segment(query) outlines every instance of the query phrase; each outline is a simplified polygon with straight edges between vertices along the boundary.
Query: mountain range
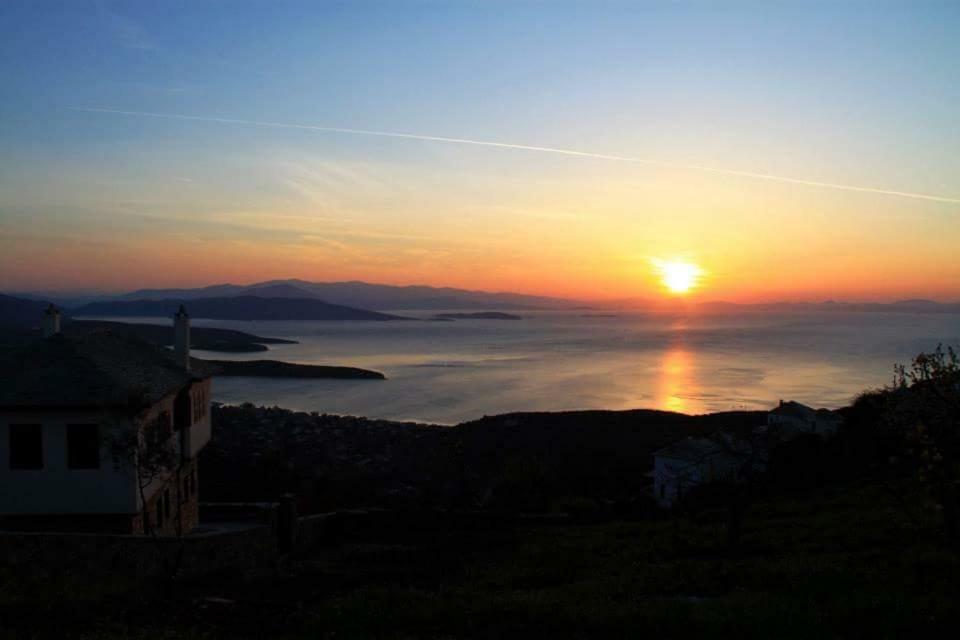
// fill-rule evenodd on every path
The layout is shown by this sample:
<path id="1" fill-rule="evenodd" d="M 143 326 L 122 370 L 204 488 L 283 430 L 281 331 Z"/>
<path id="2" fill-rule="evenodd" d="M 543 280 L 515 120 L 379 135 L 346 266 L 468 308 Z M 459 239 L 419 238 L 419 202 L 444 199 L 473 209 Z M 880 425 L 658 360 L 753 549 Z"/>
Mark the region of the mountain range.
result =
<path id="1" fill-rule="evenodd" d="M 266 281 L 249 285 L 222 284 L 192 289 L 143 289 L 118 296 L 119 300 L 179 299 L 188 300 L 199 298 L 238 296 L 252 296 L 275 298 L 316 298 L 329 303 L 374 310 L 435 310 L 468 309 L 484 310 L 495 309 L 569 309 L 581 303 L 575 300 L 504 292 L 487 292 L 444 287 L 383 285 L 357 281 L 325 283 L 291 279 Z"/>
<path id="2" fill-rule="evenodd" d="M 144 289 L 113 296 L 102 295 L 92 302 L 88 291 L 74 298 L 66 294 L 18 293 L 19 299 L 0 295 L 0 325 L 35 323 L 39 313 L 49 300 L 78 315 L 136 316 L 172 313 L 180 303 L 189 302 L 189 310 L 193 316 L 223 319 L 341 319 L 378 320 L 391 319 L 393 310 L 402 314 L 403 310 L 484 312 L 529 310 L 610 311 L 636 311 L 685 313 L 690 309 L 711 313 L 768 312 L 863 312 L 960 313 L 960 302 L 942 303 L 918 298 L 887 303 L 867 302 L 782 302 L 742 304 L 717 301 L 692 303 L 679 299 L 626 299 L 589 302 L 578 300 L 504 292 L 477 291 L 445 287 L 384 285 L 356 281 L 327 283 L 288 279 L 266 281 L 247 285 L 221 284 L 197 288 L 165 289 Z M 265 309 L 263 300 L 271 300 L 270 309 Z"/>

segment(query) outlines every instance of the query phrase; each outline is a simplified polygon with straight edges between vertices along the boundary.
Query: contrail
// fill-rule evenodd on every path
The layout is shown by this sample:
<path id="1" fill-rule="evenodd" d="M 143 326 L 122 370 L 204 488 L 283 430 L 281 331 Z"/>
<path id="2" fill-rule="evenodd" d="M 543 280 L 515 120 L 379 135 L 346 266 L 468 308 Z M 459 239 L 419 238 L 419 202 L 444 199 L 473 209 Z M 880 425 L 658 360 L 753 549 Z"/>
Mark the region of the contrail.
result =
<path id="1" fill-rule="evenodd" d="M 637 157 L 598 153 L 568 149 L 459 138 L 394 132 L 261 121 L 147 112 L 88 107 L 67 107 L 75 111 L 228 124 L 278 128 L 406 139 L 529 151 L 651 165 L 669 168 L 704 172 L 825 188 L 925 200 L 955 204 L 960 204 L 960 198 L 817 181 L 770 174 L 671 162 Z"/>

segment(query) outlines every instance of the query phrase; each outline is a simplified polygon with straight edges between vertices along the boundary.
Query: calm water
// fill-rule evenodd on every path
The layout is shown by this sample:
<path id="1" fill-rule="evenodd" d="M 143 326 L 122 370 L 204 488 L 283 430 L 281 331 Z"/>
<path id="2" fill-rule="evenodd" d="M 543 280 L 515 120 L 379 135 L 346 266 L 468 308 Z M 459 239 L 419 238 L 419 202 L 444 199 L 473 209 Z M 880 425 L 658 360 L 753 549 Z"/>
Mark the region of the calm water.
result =
<path id="1" fill-rule="evenodd" d="M 269 354 L 226 355 L 197 352 L 198 357 L 271 358 L 306 363 L 348 365 L 383 371 L 388 381 L 316 381 L 227 378 L 215 382 L 215 399 L 226 403 L 250 402 L 323 412 L 449 423 L 510 411 L 537 410 L 656 408 L 695 413 L 741 408 L 767 408 L 783 397 L 819 406 L 840 407 L 861 390 L 889 382 L 893 364 L 940 343 L 960 343 L 960 315 L 873 313 L 751 314 L 696 317 L 626 314 L 606 319 L 573 312 L 526 313 L 522 321 L 389 322 L 375 323 L 194 321 L 199 326 L 225 326 L 264 335 L 297 339 L 301 344 L 272 346 Z"/>

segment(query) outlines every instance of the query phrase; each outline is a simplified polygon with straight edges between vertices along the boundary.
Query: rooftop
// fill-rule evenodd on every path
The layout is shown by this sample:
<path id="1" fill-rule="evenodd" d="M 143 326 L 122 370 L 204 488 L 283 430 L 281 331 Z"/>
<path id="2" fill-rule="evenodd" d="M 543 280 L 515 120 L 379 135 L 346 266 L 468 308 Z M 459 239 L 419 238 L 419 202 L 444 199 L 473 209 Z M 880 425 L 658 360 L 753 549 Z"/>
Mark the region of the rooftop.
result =
<path id="1" fill-rule="evenodd" d="M 135 407 L 154 403 L 192 381 L 209 377 L 213 371 L 201 365 L 190 372 L 178 365 L 169 350 L 122 333 L 102 331 L 79 336 L 67 336 L 59 334 L 33 342 L 25 347 L 10 349 L 0 352 L 0 407 Z"/>
<path id="2" fill-rule="evenodd" d="M 699 438 L 689 437 L 676 442 L 655 452 L 654 456 L 674 459 L 692 461 L 697 461 L 702 460 L 707 457 L 721 453 L 723 449 L 720 444 L 713 440 L 708 438 Z"/>
<path id="3" fill-rule="evenodd" d="M 816 410 L 808 406 L 798 402 L 792 401 L 781 401 L 779 405 L 770 412 L 781 415 L 789 415 L 809 419 L 813 419 L 816 414 Z"/>

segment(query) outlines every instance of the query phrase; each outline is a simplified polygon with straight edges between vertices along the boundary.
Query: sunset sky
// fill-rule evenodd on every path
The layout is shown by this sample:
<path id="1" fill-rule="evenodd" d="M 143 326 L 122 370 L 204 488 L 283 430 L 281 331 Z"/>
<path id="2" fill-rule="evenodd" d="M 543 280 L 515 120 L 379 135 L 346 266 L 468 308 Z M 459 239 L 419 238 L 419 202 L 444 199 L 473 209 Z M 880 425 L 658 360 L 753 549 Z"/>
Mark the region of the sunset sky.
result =
<path id="1" fill-rule="evenodd" d="M 393 284 L 426 284 L 589 298 L 668 297 L 657 264 L 686 261 L 700 269 L 693 299 L 736 301 L 929 298 L 960 301 L 960 3 L 954 2 L 670 2 L 356 2 L 77 2 L 0 4 L 0 290 L 121 290 L 152 286 L 187 286 L 293 277 L 322 281 L 358 279 Z M 403 137 L 347 132 L 343 129 L 412 135 Z"/>

